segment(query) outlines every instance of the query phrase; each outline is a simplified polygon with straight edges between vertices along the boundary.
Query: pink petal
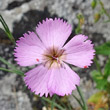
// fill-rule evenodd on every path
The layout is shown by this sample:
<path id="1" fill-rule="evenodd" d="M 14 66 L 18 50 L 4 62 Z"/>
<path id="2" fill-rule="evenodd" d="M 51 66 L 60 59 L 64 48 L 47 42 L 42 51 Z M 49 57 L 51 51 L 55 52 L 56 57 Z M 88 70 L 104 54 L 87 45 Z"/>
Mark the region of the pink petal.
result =
<path id="1" fill-rule="evenodd" d="M 71 91 L 76 89 L 76 86 L 74 85 L 79 85 L 80 79 L 78 75 L 66 64 L 64 64 L 64 67 L 66 68 L 63 68 L 53 69 L 50 75 L 50 78 L 48 84 L 48 89 L 54 93 L 59 95 L 62 96 L 67 95 L 72 93 L 73 92 Z"/>
<path id="2" fill-rule="evenodd" d="M 24 78 L 26 85 L 30 88 L 33 93 L 34 91 L 36 95 L 39 95 L 39 93 L 41 97 L 42 95 L 43 97 L 44 93 L 47 98 L 48 94 L 49 93 L 52 95 L 51 91 L 50 93 L 47 87 L 48 82 L 50 75 L 51 71 L 46 68 L 42 65 L 40 65 L 35 68 L 26 73 L 26 76 Z"/>
<path id="3" fill-rule="evenodd" d="M 64 47 L 65 50 L 67 55 L 65 61 L 66 62 L 82 68 L 90 66 L 92 62 L 91 60 L 93 59 L 95 52 L 94 54 L 95 50 L 93 48 L 93 44 L 91 44 L 91 41 L 86 39 L 89 37 L 82 35 L 76 35 L 76 36 L 72 38 L 73 39 L 69 41 Z"/>
<path id="4" fill-rule="evenodd" d="M 42 62 L 42 53 L 43 53 L 45 49 L 42 42 L 41 42 L 37 36 L 34 32 L 29 32 L 29 34 L 24 34 L 24 37 L 21 37 L 19 41 L 18 39 L 16 46 L 17 45 L 16 49 L 13 51 L 15 51 L 14 55 L 18 58 L 15 59 L 19 65 L 23 66 L 27 66 L 35 64 L 38 64 Z"/>
<path id="5" fill-rule="evenodd" d="M 61 19 L 57 18 L 59 19 L 55 18 L 54 20 L 50 18 L 51 19 L 46 19 L 46 21 L 43 20 L 43 21 L 42 25 L 40 22 L 37 28 L 36 29 L 37 34 L 38 34 L 42 41 L 45 45 L 47 47 L 54 46 L 58 47 L 62 47 L 65 42 L 71 33 L 71 26 Z"/>

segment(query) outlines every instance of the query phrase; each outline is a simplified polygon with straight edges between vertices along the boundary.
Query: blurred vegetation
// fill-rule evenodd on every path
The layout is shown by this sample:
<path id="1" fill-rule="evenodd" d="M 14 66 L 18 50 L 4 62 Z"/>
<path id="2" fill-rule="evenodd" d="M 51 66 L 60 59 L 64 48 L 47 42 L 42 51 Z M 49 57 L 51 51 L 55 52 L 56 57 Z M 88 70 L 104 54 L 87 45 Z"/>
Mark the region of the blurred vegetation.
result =
<path id="1" fill-rule="evenodd" d="M 106 42 L 99 46 L 95 47 L 96 52 L 96 56 L 94 60 L 94 61 L 96 65 L 97 69 L 91 72 L 92 77 L 93 79 L 96 84 L 96 88 L 100 90 L 100 91 L 94 94 L 88 99 L 88 102 L 90 105 L 91 103 L 94 109 L 92 110 L 109 110 L 110 108 L 110 78 L 109 80 L 110 76 L 110 41 L 109 41 L 107 42 Z M 100 5 L 100 9 L 96 14 L 95 12 L 94 19 L 95 23 L 98 22 L 101 17 L 101 16 L 105 16 L 109 19 L 107 20 L 105 20 L 104 23 L 106 23 L 110 22 L 110 16 L 106 9 L 105 8 L 103 2 L 100 0 L 93 0 L 91 4 L 92 8 L 95 9 L 97 5 Z M 101 68 L 101 66 L 97 58 L 99 56 L 97 55 L 102 55 L 106 57 L 106 65 L 105 63 L 104 68 Z"/>

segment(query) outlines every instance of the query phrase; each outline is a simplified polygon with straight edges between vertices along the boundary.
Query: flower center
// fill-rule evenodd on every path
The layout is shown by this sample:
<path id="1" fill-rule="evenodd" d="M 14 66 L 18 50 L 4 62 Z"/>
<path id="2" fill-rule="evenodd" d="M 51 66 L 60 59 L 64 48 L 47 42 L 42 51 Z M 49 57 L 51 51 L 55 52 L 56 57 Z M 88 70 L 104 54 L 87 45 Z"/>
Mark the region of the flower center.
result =
<path id="1" fill-rule="evenodd" d="M 49 48 L 44 52 L 43 57 L 43 62 L 44 66 L 48 67 L 49 68 L 57 68 L 62 67 L 63 63 L 63 61 L 66 57 L 65 50 L 63 49 L 59 49 L 56 47 L 52 47 L 54 48 Z"/>

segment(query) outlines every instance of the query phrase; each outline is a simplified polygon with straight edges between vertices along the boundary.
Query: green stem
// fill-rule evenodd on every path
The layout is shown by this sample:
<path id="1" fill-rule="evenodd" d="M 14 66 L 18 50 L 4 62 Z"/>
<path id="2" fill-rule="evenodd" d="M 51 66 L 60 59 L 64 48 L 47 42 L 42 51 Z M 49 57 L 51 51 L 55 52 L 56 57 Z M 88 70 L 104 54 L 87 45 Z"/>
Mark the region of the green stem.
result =
<path id="1" fill-rule="evenodd" d="M 110 21 L 110 16 L 106 10 L 101 0 L 99 0 L 99 2 L 103 11 L 104 11 L 104 13 L 109 19 Z"/>
<path id="2" fill-rule="evenodd" d="M 46 110 L 50 110 L 48 108 L 48 106 L 44 100 L 41 100 L 44 105 L 46 108 Z"/>
<path id="3" fill-rule="evenodd" d="M 1 14 L 0 16 L 0 20 L 3 24 L 6 29 L 8 30 L 8 27 L 5 21 L 2 16 Z"/>
<path id="4" fill-rule="evenodd" d="M 80 100 L 73 94 L 72 95 L 76 100 L 79 104 L 82 109 L 83 109 L 83 105 L 82 105 Z"/>
<path id="5" fill-rule="evenodd" d="M 65 104 L 61 101 L 59 97 L 56 95 L 56 101 L 57 99 L 59 104 L 60 102 L 60 106 L 61 105 L 65 108 L 67 108 Z"/>
<path id="6" fill-rule="evenodd" d="M 72 110 L 72 108 L 70 104 L 69 103 L 67 104 L 68 108 L 67 110 Z"/>
<path id="7" fill-rule="evenodd" d="M 0 70 L 8 72 L 17 74 L 23 76 L 24 76 L 24 73 L 18 70 L 11 70 L 4 68 L 0 67 Z"/>
<path id="8" fill-rule="evenodd" d="M 5 68 L 0 67 L 0 70 L 13 73 L 13 71 L 11 70 L 9 70 Z"/>
<path id="9" fill-rule="evenodd" d="M 95 56 L 94 61 L 96 65 L 97 70 L 99 71 L 101 75 L 103 75 L 101 71 L 101 69 L 100 65 L 97 60 Z"/>
<path id="10" fill-rule="evenodd" d="M 65 110 L 65 108 L 64 108 L 58 104 L 54 102 L 53 105 L 54 103 L 54 107 L 55 106 L 60 110 Z M 52 104 L 52 101 L 47 98 L 43 97 L 41 98 L 46 101 L 51 104 Z"/>
<path id="11" fill-rule="evenodd" d="M 0 57 L 0 61 L 10 67 L 10 68 L 15 69 L 16 67 L 12 64 L 10 63 L 2 57 Z"/>
<path id="12" fill-rule="evenodd" d="M 76 85 L 77 89 L 78 92 L 82 101 L 83 105 L 83 110 L 87 110 L 87 106 L 83 96 L 79 86 Z"/>
<path id="13" fill-rule="evenodd" d="M 8 27 L 8 26 L 2 16 L 0 14 L 0 21 L 2 24 L 7 35 L 11 41 L 15 44 L 15 40 L 13 36 Z"/>
<path id="14" fill-rule="evenodd" d="M 11 64 L 3 58 L 1 57 L 0 56 L 0 61 L 5 64 L 12 69 L 10 70 L 4 68 L 0 68 L 1 70 L 9 72 L 18 74 L 19 75 L 24 76 L 24 74 L 21 70 L 17 69 L 14 65 Z"/>
<path id="15" fill-rule="evenodd" d="M 56 97 L 56 95 L 53 95 L 52 99 L 51 110 L 55 109 L 54 108 L 54 105 Z"/>

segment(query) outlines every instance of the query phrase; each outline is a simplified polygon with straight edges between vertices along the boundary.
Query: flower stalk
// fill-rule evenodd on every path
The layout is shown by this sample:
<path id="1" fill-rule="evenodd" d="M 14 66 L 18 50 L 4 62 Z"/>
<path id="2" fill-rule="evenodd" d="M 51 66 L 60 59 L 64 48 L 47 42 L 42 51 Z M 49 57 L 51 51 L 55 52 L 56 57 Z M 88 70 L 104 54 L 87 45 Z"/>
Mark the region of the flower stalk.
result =
<path id="1" fill-rule="evenodd" d="M 12 34 L 9 29 L 9 28 L 1 14 L 0 15 L 0 21 L 4 28 L 4 30 L 6 33 L 9 39 L 15 44 L 15 40 Z"/>
<path id="2" fill-rule="evenodd" d="M 87 105 L 82 94 L 80 87 L 76 85 L 77 90 L 80 96 L 81 100 L 83 104 L 83 107 L 81 106 L 83 110 L 88 110 Z M 80 105 L 81 105 L 81 104 L 80 103 Z"/>
<path id="3" fill-rule="evenodd" d="M 55 107 L 56 106 L 59 110 L 65 110 L 65 108 L 64 108 L 58 104 L 54 102 L 54 103 L 50 100 L 48 98 L 42 97 L 42 99 L 51 104 L 53 103 Z"/>
<path id="4" fill-rule="evenodd" d="M 56 95 L 53 95 L 52 99 L 51 110 L 55 109 L 54 108 L 54 104 L 56 97 Z"/>

